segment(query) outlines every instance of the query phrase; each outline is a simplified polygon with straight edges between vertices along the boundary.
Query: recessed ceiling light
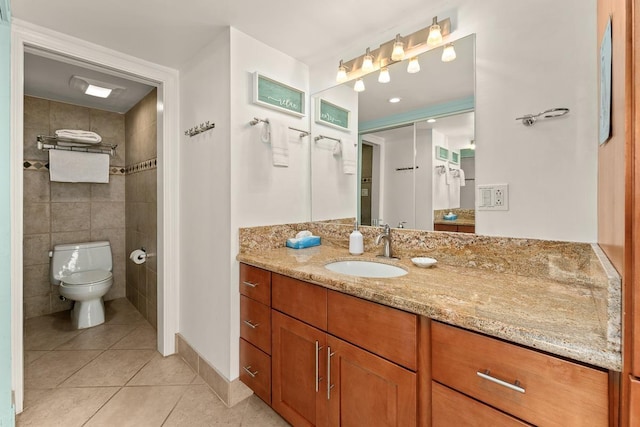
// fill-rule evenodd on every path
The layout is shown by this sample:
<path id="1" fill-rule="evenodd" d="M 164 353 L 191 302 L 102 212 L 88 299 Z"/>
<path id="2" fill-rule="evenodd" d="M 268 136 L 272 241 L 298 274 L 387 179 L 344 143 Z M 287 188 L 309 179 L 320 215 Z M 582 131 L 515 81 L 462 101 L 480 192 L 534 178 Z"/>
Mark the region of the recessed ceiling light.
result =
<path id="1" fill-rule="evenodd" d="M 401 101 L 401 98 L 397 97 L 393 97 L 388 100 L 388 102 L 393 103 L 397 103 Z"/>
<path id="2" fill-rule="evenodd" d="M 89 84 L 86 90 L 85 89 L 85 94 L 97 97 L 104 98 L 108 98 L 112 91 L 112 89 L 102 87 L 90 84 Z"/>
<path id="3" fill-rule="evenodd" d="M 433 119 L 428 119 L 427 122 L 430 123 L 435 123 L 436 121 L 436 119 L 435 119 L 431 118 Z"/>

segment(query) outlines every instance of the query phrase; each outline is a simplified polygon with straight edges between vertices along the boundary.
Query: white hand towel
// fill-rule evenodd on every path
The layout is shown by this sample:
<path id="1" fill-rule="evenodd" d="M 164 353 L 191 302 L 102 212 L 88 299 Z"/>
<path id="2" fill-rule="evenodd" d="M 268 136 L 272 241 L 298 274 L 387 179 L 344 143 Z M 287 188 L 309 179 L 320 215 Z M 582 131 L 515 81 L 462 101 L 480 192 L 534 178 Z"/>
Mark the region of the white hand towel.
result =
<path id="1" fill-rule="evenodd" d="M 462 187 L 466 185 L 465 179 L 465 175 L 464 170 L 463 171 L 460 167 L 459 171 L 459 175 L 460 185 Z"/>
<path id="2" fill-rule="evenodd" d="M 352 175 L 356 173 L 357 165 L 357 146 L 352 140 L 348 139 L 342 139 L 341 145 L 342 151 L 343 173 L 348 175 Z"/>
<path id="3" fill-rule="evenodd" d="M 88 131 L 68 129 L 60 129 L 55 131 L 55 136 L 62 139 L 66 139 L 75 142 L 86 144 L 99 144 L 102 140 L 101 136 L 94 132 Z"/>
<path id="4" fill-rule="evenodd" d="M 445 183 L 446 185 L 450 185 L 451 177 L 451 172 L 447 166 L 445 166 Z"/>
<path id="5" fill-rule="evenodd" d="M 288 167 L 289 161 L 288 138 L 287 139 L 286 127 L 283 123 L 271 121 L 269 124 L 270 132 L 270 139 L 272 150 L 273 166 Z"/>
<path id="6" fill-rule="evenodd" d="M 77 151 L 53 150 L 49 150 L 49 169 L 51 181 L 81 183 L 79 182 L 105 183 L 109 182 L 109 154 L 81 152 Z"/>

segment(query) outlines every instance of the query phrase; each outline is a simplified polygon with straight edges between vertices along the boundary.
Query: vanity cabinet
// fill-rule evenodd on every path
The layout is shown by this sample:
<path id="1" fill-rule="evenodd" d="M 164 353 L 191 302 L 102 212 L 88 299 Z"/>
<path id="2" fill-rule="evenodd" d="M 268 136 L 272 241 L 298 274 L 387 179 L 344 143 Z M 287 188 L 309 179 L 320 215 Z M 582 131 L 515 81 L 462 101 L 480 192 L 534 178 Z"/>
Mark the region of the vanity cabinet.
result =
<path id="1" fill-rule="evenodd" d="M 272 362 L 273 384 L 272 407 L 294 426 L 354 426 L 371 425 L 416 426 L 416 382 L 417 316 L 273 273 L 272 281 Z M 380 318 L 380 312 L 389 316 Z M 405 350 L 413 353 L 405 356 Z"/>
<path id="2" fill-rule="evenodd" d="M 263 400 L 267 403 L 271 402 L 271 285 L 271 272 L 244 264 L 240 264 L 240 281 L 239 285 L 240 301 L 240 380 L 248 386 Z"/>
<path id="3" fill-rule="evenodd" d="M 463 233 L 475 233 L 475 226 L 471 225 L 467 225 L 447 224 L 434 223 L 434 231 L 460 232 Z"/>
<path id="4" fill-rule="evenodd" d="M 442 392 L 437 383 L 468 396 L 463 399 L 474 399 L 534 425 L 545 426 L 608 426 L 608 373 L 542 353 L 437 322 L 432 322 L 432 378 L 435 382 L 432 394 L 434 411 L 434 426 L 451 424 L 436 422 L 446 416 L 443 407 L 454 403 L 443 403 Z M 488 407 L 480 409 L 483 413 L 490 412 Z M 476 425 L 497 425 L 489 423 Z"/>

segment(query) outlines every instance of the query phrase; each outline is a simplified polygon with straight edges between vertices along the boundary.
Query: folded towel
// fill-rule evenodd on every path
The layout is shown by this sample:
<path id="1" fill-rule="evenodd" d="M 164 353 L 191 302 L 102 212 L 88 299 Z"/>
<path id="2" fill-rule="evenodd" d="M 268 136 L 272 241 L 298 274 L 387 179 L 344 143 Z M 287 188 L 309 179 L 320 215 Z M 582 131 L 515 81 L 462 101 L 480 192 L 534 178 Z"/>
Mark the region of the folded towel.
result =
<path id="1" fill-rule="evenodd" d="M 82 182 L 105 183 L 109 183 L 109 155 L 100 153 L 91 153 L 75 151 L 53 150 L 49 150 L 49 163 L 50 181 L 65 182 L 73 182 L 78 183 Z"/>
<path id="2" fill-rule="evenodd" d="M 343 139 L 341 143 L 343 168 L 343 173 L 348 175 L 352 175 L 356 173 L 357 167 L 357 145 L 352 140 L 348 139 Z"/>
<path id="3" fill-rule="evenodd" d="M 101 136 L 94 132 L 81 130 L 65 129 L 60 129 L 55 131 L 55 136 L 59 138 L 68 140 L 74 142 L 86 144 L 99 144 L 102 140 Z"/>
<path id="4" fill-rule="evenodd" d="M 451 172 L 448 167 L 445 166 L 445 172 L 444 177 L 445 175 L 445 183 L 446 185 L 450 185 L 451 177 Z"/>
<path id="5" fill-rule="evenodd" d="M 466 185 L 465 180 L 465 176 L 464 169 L 463 171 L 460 167 L 459 171 L 459 175 L 460 185 L 461 187 Z"/>
<path id="6" fill-rule="evenodd" d="M 289 161 L 288 139 L 287 137 L 286 126 L 280 122 L 272 122 L 269 123 L 270 133 L 269 137 L 272 149 L 272 160 L 274 166 L 288 167 Z"/>
<path id="7" fill-rule="evenodd" d="M 260 137 L 262 142 L 265 143 L 270 143 L 270 137 L 271 139 L 270 132 L 271 132 L 269 119 L 267 118 L 262 123 L 262 128 L 260 132 Z"/>

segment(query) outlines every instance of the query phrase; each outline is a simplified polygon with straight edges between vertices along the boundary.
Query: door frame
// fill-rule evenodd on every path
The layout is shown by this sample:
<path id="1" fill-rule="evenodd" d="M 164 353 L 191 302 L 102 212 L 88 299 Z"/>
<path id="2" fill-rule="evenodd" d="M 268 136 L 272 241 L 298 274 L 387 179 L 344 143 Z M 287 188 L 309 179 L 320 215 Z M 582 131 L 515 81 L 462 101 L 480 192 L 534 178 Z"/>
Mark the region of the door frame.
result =
<path id="1" fill-rule="evenodd" d="M 179 168 L 179 74 L 177 70 L 162 66 L 17 19 L 13 19 L 11 27 L 11 228 L 11 319 L 12 387 L 14 394 L 16 413 L 22 412 L 24 391 L 23 335 L 23 185 L 24 57 L 25 49 L 35 48 L 76 59 L 150 82 L 158 87 L 158 230 L 158 351 L 166 356 L 175 353 L 175 335 L 178 331 L 179 309 Z"/>

